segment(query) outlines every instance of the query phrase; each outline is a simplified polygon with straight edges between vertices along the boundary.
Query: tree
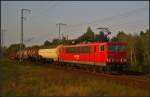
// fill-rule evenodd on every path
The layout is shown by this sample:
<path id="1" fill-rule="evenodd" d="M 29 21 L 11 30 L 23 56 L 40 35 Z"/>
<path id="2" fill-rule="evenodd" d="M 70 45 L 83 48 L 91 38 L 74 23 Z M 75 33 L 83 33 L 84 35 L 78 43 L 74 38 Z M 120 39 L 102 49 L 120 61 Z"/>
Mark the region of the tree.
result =
<path id="1" fill-rule="evenodd" d="M 61 42 L 63 44 L 70 44 L 72 42 L 68 40 L 66 36 L 65 38 L 63 35 Z"/>
<path id="2" fill-rule="evenodd" d="M 86 33 L 85 33 L 76 39 L 76 43 L 80 43 L 85 42 L 85 43 L 89 42 L 93 42 L 94 40 L 94 33 L 90 27 L 88 27 Z"/>
<path id="3" fill-rule="evenodd" d="M 119 41 L 117 37 L 114 37 L 110 40 L 113 42 L 118 42 Z"/>
<path id="4" fill-rule="evenodd" d="M 126 35 L 125 32 L 121 31 L 119 31 L 117 35 L 118 39 L 118 41 L 122 42 L 126 42 L 128 37 L 127 33 Z"/>
<path id="5" fill-rule="evenodd" d="M 59 41 L 61 40 L 57 39 L 53 39 L 52 42 L 53 46 L 55 43 L 55 45 L 59 44 Z"/>
<path id="6" fill-rule="evenodd" d="M 51 45 L 51 41 L 50 43 L 47 39 L 44 43 L 45 48 L 46 47 Z"/>
<path id="7" fill-rule="evenodd" d="M 141 58 L 141 64 L 145 65 L 143 66 L 148 66 L 149 62 L 149 45 L 148 47 L 149 40 L 148 42 L 149 36 L 149 30 L 144 31 L 146 32 L 142 31 L 140 33 L 140 37 L 139 35 L 140 39 L 139 38 L 140 42 L 140 46 L 138 46 L 140 50 L 141 55 L 140 60 Z"/>

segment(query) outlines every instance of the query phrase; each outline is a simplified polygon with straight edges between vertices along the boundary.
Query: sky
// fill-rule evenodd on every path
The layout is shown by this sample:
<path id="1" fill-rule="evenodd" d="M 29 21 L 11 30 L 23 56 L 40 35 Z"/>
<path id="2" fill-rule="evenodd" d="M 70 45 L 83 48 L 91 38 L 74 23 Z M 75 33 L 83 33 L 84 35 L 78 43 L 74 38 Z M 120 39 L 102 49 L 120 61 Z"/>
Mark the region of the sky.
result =
<path id="1" fill-rule="evenodd" d="M 111 37 L 115 36 L 118 32 L 119 31 L 124 31 L 128 33 L 134 34 L 138 34 L 141 30 L 144 30 L 149 29 L 149 2 L 147 1 L 1 1 L 1 30 L 3 30 L 3 44 L 4 46 L 8 46 L 15 43 L 20 43 L 21 27 L 21 10 L 22 8 L 31 10 L 31 13 L 27 12 L 29 11 L 24 11 L 24 27 L 23 31 L 24 37 L 24 44 L 28 46 L 35 45 L 42 45 L 46 39 L 47 40 L 51 41 L 55 38 L 58 38 L 58 26 L 55 24 L 62 23 L 66 24 L 66 26 L 61 26 L 60 28 L 61 34 L 65 35 L 64 36 L 68 35 L 70 39 L 74 39 L 86 32 L 88 26 L 90 26 L 94 33 L 98 33 L 99 32 L 98 27 L 108 27 L 109 29 L 112 33 L 110 36 Z"/>

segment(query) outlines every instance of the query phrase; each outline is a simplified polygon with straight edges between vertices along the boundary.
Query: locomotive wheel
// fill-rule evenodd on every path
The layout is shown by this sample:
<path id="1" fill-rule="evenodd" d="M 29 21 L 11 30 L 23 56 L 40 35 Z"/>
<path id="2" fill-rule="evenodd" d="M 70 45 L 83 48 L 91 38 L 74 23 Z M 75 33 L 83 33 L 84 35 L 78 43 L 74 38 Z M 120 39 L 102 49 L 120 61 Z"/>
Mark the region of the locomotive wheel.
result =
<path id="1" fill-rule="evenodd" d="M 97 66 L 95 65 L 96 72 L 100 72 L 100 70 L 99 66 Z"/>
<path id="2" fill-rule="evenodd" d="M 102 67 L 102 70 L 105 74 L 107 70 L 107 67 Z"/>
<path id="3" fill-rule="evenodd" d="M 103 72 L 103 67 L 98 68 L 100 69 L 100 72 Z"/>
<path id="4" fill-rule="evenodd" d="M 95 65 L 92 65 L 91 68 L 92 68 L 92 72 L 95 73 L 96 71 Z"/>
<path id="5" fill-rule="evenodd" d="M 122 68 L 123 68 L 123 72 L 127 72 L 128 70 L 128 65 L 126 64 L 124 64 Z"/>
<path id="6" fill-rule="evenodd" d="M 107 65 L 108 69 L 107 69 L 109 73 L 111 70 L 111 66 L 109 65 Z"/>
<path id="7" fill-rule="evenodd" d="M 107 65 L 106 68 L 106 72 L 109 72 L 109 65 Z"/>

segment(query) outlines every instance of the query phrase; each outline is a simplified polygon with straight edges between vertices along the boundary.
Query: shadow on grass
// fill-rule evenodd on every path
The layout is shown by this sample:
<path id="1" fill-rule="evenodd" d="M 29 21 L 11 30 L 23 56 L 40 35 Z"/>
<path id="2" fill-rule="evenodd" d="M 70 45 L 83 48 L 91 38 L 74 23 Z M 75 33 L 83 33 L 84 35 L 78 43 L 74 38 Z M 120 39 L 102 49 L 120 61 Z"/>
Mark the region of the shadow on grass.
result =
<path id="1" fill-rule="evenodd" d="M 134 76 L 146 75 L 147 73 L 140 72 L 134 71 L 130 71 L 123 73 L 126 75 L 136 75 Z"/>
<path id="2" fill-rule="evenodd" d="M 138 76 L 147 75 L 147 73 L 140 72 L 134 71 L 127 71 L 125 72 L 112 72 L 111 75 L 129 75 Z"/>

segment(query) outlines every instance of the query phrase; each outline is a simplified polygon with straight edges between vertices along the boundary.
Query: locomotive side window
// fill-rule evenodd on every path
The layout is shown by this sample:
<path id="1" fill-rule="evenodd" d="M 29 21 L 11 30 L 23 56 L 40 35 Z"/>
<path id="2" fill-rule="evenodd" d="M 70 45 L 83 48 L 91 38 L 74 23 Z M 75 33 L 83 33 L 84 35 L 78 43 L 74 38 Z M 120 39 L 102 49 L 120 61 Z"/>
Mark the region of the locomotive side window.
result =
<path id="1" fill-rule="evenodd" d="M 90 53 L 90 47 L 88 46 L 82 46 L 80 49 L 80 53 Z"/>
<path id="2" fill-rule="evenodd" d="M 124 45 L 109 45 L 108 50 L 114 52 L 123 52 L 127 50 L 127 47 Z"/>
<path id="3" fill-rule="evenodd" d="M 80 47 L 70 47 L 66 48 L 66 53 L 90 53 L 90 47 L 88 46 L 82 46 Z"/>
<path id="4" fill-rule="evenodd" d="M 108 45 L 108 50 L 111 51 L 116 51 L 116 46 L 114 45 L 110 45 L 109 47 Z"/>
<path id="5" fill-rule="evenodd" d="M 79 47 L 69 47 L 66 49 L 66 53 L 79 53 Z"/>
<path id="6" fill-rule="evenodd" d="M 100 51 L 104 51 L 104 45 L 101 45 L 100 47 Z"/>
<path id="7" fill-rule="evenodd" d="M 79 53 L 79 47 L 75 47 L 74 46 L 72 54 L 73 53 Z"/>
<path id="8" fill-rule="evenodd" d="M 66 49 L 66 53 L 72 53 L 73 52 L 73 48 L 71 47 L 67 48 Z"/>
<path id="9" fill-rule="evenodd" d="M 127 47 L 123 45 L 118 45 L 117 51 L 122 52 L 127 50 Z"/>

